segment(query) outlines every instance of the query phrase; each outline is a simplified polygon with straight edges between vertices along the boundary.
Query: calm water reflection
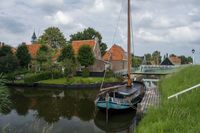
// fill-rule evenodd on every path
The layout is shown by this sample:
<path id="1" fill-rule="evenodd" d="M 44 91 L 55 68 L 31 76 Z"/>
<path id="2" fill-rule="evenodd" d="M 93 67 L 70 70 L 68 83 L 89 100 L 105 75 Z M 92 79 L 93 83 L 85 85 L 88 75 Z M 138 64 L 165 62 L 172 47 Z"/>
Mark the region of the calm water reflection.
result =
<path id="1" fill-rule="evenodd" d="M 16 133 L 14 132 L 27 133 L 90 133 L 115 132 L 132 132 L 135 124 L 135 114 L 133 111 L 117 113 L 115 112 L 109 112 L 109 119 L 106 123 L 106 114 L 99 111 L 95 111 L 95 106 L 93 102 L 99 90 L 90 89 L 80 90 L 69 90 L 47 89 L 22 89 L 16 88 L 14 89 L 9 89 L 8 93 L 6 97 L 9 96 L 6 103 L 0 101 L 1 106 L 0 113 L 0 132 L 9 132 Z"/>

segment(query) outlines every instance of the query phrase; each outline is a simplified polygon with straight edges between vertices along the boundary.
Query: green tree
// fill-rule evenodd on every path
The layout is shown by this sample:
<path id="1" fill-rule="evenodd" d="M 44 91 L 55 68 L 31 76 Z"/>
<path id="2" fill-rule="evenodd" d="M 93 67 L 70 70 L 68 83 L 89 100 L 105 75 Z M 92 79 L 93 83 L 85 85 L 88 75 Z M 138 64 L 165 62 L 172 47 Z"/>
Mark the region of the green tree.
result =
<path id="1" fill-rule="evenodd" d="M 62 65 L 64 68 L 64 74 L 66 77 L 66 79 L 73 77 L 76 72 L 76 63 L 71 59 L 65 59 L 65 61 L 64 59 L 62 63 L 64 64 Z"/>
<path id="2" fill-rule="evenodd" d="M 61 53 L 59 57 L 58 58 L 59 63 L 61 61 L 65 61 L 63 60 L 68 59 L 74 61 L 75 61 L 74 51 L 72 47 L 73 46 L 69 44 L 65 46 L 64 47 L 61 51 Z"/>
<path id="3" fill-rule="evenodd" d="M 55 27 L 50 27 L 46 29 L 42 36 L 39 37 L 39 43 L 43 44 L 48 45 L 54 49 L 58 49 L 64 46 L 65 44 L 66 46 L 66 40 L 63 34 L 60 30 L 59 28 Z"/>
<path id="4" fill-rule="evenodd" d="M 176 55 L 174 54 L 170 54 L 170 57 L 176 57 Z"/>
<path id="5" fill-rule="evenodd" d="M 38 61 L 40 68 L 39 66 L 39 71 L 40 71 L 41 67 L 42 69 L 45 64 L 43 63 L 46 63 L 51 60 L 51 52 L 49 48 L 45 45 L 42 45 L 38 51 L 36 57 L 37 63 Z"/>
<path id="6" fill-rule="evenodd" d="M 188 62 L 186 63 L 192 63 L 193 61 L 193 59 L 190 55 L 187 59 Z"/>
<path id="7" fill-rule="evenodd" d="M 151 65 L 151 59 L 152 57 L 150 53 L 148 53 L 143 56 L 145 56 L 147 65 Z"/>
<path id="8" fill-rule="evenodd" d="M 19 45 L 17 49 L 16 55 L 19 61 L 20 66 L 24 68 L 27 68 L 29 63 L 30 63 L 31 59 L 31 56 L 28 51 L 27 47 L 24 43 L 20 45 Z"/>
<path id="9" fill-rule="evenodd" d="M 153 61 L 155 65 L 159 65 L 161 62 L 161 56 L 159 51 L 154 51 L 152 54 L 152 61 Z"/>
<path id="10" fill-rule="evenodd" d="M 139 67 L 142 63 L 142 59 L 138 57 L 134 56 L 132 59 L 132 66 L 135 67 Z"/>
<path id="11" fill-rule="evenodd" d="M 190 57 L 187 57 L 183 55 L 179 57 L 181 60 L 181 64 L 187 64 L 192 63 L 193 60 L 192 57 L 188 56 Z"/>
<path id="12" fill-rule="evenodd" d="M 181 57 L 180 55 L 181 63 L 182 64 L 188 64 L 187 56 L 186 58 L 183 54 Z"/>
<path id="13" fill-rule="evenodd" d="M 17 59 L 16 56 L 12 55 L 13 54 L 8 54 L 8 55 L 0 57 L 0 73 L 8 73 L 16 71 L 15 70 L 19 68 L 19 64 Z"/>
<path id="14" fill-rule="evenodd" d="M 0 57 L 5 56 L 9 54 L 13 55 L 11 54 L 13 54 L 11 46 L 7 45 L 3 45 L 5 46 L 0 47 Z"/>
<path id="15" fill-rule="evenodd" d="M 102 56 L 105 52 L 107 48 L 107 44 L 103 42 L 102 41 L 102 37 L 100 33 L 94 29 L 89 27 L 89 28 L 83 30 L 83 31 L 75 33 L 75 34 L 70 35 L 70 41 L 79 40 L 84 40 L 95 39 L 95 37 L 97 37 L 99 42 L 98 41 L 100 48 Z"/>
<path id="16" fill-rule="evenodd" d="M 81 65 L 87 67 L 94 64 L 95 60 L 95 59 L 94 55 L 90 46 L 84 45 L 82 46 L 81 46 L 78 52 L 78 60 Z"/>

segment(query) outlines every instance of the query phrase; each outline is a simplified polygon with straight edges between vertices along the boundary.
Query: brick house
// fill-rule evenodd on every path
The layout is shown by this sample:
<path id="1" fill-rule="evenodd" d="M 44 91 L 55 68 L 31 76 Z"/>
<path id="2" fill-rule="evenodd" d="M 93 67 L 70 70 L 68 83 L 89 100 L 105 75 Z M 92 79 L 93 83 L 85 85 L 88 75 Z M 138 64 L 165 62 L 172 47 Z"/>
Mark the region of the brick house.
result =
<path id="1" fill-rule="evenodd" d="M 181 65 L 181 58 L 180 58 L 176 56 L 169 56 L 171 57 L 166 57 L 163 61 L 162 63 L 161 61 L 161 65 Z"/>
<path id="2" fill-rule="evenodd" d="M 74 51 L 76 57 L 78 53 L 78 49 L 79 50 L 81 46 L 86 45 L 90 46 L 93 52 L 95 59 L 95 63 L 91 66 L 89 66 L 90 73 L 91 72 L 103 72 L 105 69 L 105 64 L 108 62 L 105 62 L 102 58 L 99 44 L 97 39 L 93 39 L 95 40 L 82 40 L 72 41 L 72 47 Z"/>
<path id="3" fill-rule="evenodd" d="M 104 55 L 103 57 L 104 61 L 106 61 L 110 62 L 111 66 L 111 70 L 115 72 L 115 71 L 124 70 L 122 69 L 127 69 L 128 65 L 127 54 L 123 48 L 118 45 L 114 44 Z"/>
<path id="4" fill-rule="evenodd" d="M 31 55 L 31 59 L 34 60 L 36 59 L 37 51 L 40 49 L 41 45 L 39 44 L 29 44 L 27 45 L 26 45 L 30 55 Z"/>
<path id="5" fill-rule="evenodd" d="M 105 64 L 108 62 L 105 62 L 102 58 L 100 48 L 98 41 L 98 39 L 95 39 L 91 40 L 82 40 L 72 41 L 72 44 L 71 44 L 75 54 L 76 56 L 78 53 L 79 48 L 84 45 L 87 45 L 91 47 L 95 57 L 95 61 L 94 65 L 90 66 L 89 67 L 90 72 L 103 72 L 105 69 Z M 37 43 L 37 36 L 36 38 L 35 31 L 32 36 L 32 41 L 31 39 L 32 44 L 28 44 L 27 47 L 32 59 L 31 64 L 29 65 L 30 67 L 34 66 L 34 62 L 36 58 L 37 52 L 40 49 L 41 45 Z M 57 50 L 54 56 L 52 57 L 52 61 L 55 62 L 56 62 L 56 61 L 60 54 L 61 50 Z"/>

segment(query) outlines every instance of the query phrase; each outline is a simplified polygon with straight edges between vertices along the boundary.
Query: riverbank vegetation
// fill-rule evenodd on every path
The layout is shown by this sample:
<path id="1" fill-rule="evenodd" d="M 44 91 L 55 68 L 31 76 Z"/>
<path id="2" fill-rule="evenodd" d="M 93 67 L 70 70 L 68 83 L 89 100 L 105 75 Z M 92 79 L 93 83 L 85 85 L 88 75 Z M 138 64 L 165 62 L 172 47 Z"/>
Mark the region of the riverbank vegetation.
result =
<path id="1" fill-rule="evenodd" d="M 42 80 L 46 80 L 62 78 L 70 79 L 69 82 L 73 81 L 73 77 L 77 76 L 77 72 L 82 74 L 81 76 L 84 78 L 90 77 L 90 72 L 89 67 L 95 63 L 96 58 L 93 51 L 92 47 L 85 45 L 81 46 L 75 54 L 75 52 L 72 46 L 72 41 L 77 40 L 81 40 L 96 39 L 93 37 L 98 37 L 97 41 L 99 42 L 100 48 L 101 53 L 105 53 L 107 46 L 106 44 L 102 42 L 102 37 L 99 32 L 92 28 L 87 28 L 80 32 L 71 35 L 69 41 L 67 41 L 63 32 L 59 28 L 55 27 L 48 27 L 44 32 L 38 39 L 34 33 L 32 37 L 32 44 L 27 45 L 26 43 L 19 44 L 18 48 L 15 48 L 3 43 L 0 47 L 0 73 L 3 73 L 5 77 L 9 83 L 32 83 L 37 82 Z M 76 77 L 75 79 L 81 79 L 77 77 Z M 85 79 L 82 79 L 84 81 Z"/>
<path id="2" fill-rule="evenodd" d="M 72 78 L 68 78 L 70 79 L 63 78 L 51 80 L 46 80 L 40 81 L 40 83 L 51 84 L 86 84 L 101 83 L 103 79 L 104 78 L 96 77 L 89 77 L 85 78 L 79 77 L 74 77 Z M 120 81 L 116 78 L 112 77 L 110 78 L 105 78 L 105 83 L 108 82 L 118 82 Z"/>
<path id="3" fill-rule="evenodd" d="M 139 133 L 153 133 L 157 132 L 162 133 L 195 133 L 199 132 L 200 122 L 199 120 L 200 116 L 199 112 L 200 108 L 199 104 L 200 98 L 200 93 L 199 88 L 192 91 L 184 94 L 178 97 L 178 99 L 175 98 L 168 100 L 167 97 L 192 86 L 196 85 L 200 83 L 200 66 L 189 66 L 191 67 L 187 67 L 172 75 L 168 76 L 160 81 L 159 86 L 159 88 L 161 96 L 161 101 L 160 106 L 159 108 L 155 108 L 151 107 L 152 108 L 148 109 L 147 113 L 139 124 L 137 131 Z"/>

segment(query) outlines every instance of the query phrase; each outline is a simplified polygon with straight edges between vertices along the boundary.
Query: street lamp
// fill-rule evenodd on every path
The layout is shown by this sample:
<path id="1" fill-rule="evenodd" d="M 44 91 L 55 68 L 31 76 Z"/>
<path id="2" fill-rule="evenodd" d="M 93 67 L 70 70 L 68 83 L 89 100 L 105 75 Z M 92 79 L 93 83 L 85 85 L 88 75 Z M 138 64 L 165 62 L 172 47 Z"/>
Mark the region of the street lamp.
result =
<path id="1" fill-rule="evenodd" d="M 194 53 L 195 53 L 195 49 L 192 49 L 193 59 L 193 64 L 195 64 Z"/>

